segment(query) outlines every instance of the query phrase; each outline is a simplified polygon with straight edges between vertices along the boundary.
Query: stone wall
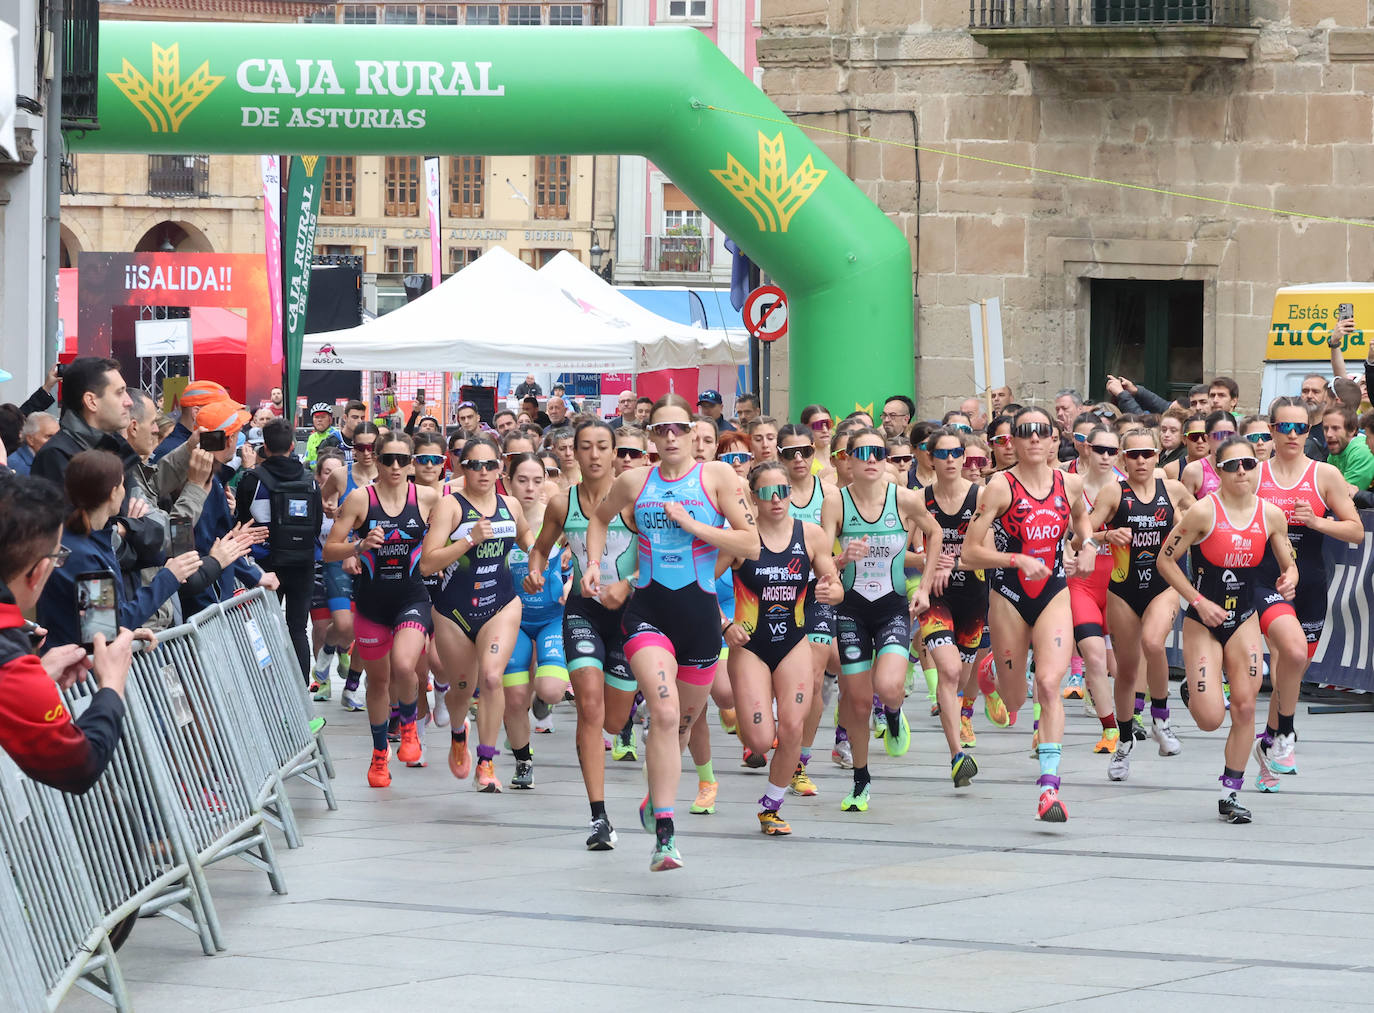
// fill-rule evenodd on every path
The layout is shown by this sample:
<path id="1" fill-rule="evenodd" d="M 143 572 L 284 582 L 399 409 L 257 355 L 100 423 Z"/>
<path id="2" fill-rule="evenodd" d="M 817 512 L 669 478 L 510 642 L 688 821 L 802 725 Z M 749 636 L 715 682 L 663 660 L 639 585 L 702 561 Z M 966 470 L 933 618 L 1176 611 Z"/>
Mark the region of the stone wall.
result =
<path id="1" fill-rule="evenodd" d="M 1009 382 L 1023 400 L 1088 382 L 1088 278 L 1188 279 L 1205 282 L 1204 371 L 1238 378 L 1245 406 L 1255 406 L 1273 292 L 1280 284 L 1374 279 L 1374 228 L 1301 219 L 951 157 L 947 152 L 1314 215 L 1370 219 L 1366 185 L 1374 180 L 1374 39 L 1365 0 L 1256 0 L 1251 56 L 1245 61 L 1121 58 L 1096 71 L 1047 59 L 1028 62 L 992 56 L 967 30 L 968 5 L 930 0 L 769 0 L 759 47 L 766 92 L 799 122 L 941 150 L 920 152 L 822 135 L 819 143 L 910 236 L 916 273 L 918 390 L 922 413 L 935 415 L 971 392 L 972 370 L 967 301 L 996 296 L 1002 299 Z"/>

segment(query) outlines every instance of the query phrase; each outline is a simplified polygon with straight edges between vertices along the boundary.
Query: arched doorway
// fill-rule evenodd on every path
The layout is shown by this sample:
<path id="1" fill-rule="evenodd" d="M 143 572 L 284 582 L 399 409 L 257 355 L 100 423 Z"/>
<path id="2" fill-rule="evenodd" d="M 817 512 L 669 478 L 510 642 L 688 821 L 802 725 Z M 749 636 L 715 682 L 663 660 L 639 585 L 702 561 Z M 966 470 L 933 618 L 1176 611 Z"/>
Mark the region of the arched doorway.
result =
<path id="1" fill-rule="evenodd" d="M 187 222 L 167 220 L 159 223 L 148 229 L 135 244 L 133 251 L 138 253 L 157 252 L 215 252 L 208 240 L 199 229 Z"/>

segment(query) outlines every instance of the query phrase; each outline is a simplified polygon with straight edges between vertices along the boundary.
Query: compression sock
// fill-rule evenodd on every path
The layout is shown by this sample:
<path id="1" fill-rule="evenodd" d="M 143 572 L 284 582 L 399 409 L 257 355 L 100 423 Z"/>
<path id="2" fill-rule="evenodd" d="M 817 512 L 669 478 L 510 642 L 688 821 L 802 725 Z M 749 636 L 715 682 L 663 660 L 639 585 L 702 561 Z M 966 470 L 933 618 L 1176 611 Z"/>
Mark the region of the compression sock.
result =
<path id="1" fill-rule="evenodd" d="M 389 748 L 388 741 L 388 722 L 385 721 L 380 724 L 370 724 L 370 729 L 374 751 L 384 751 Z"/>
<path id="2" fill-rule="evenodd" d="M 1223 799 L 1228 798 L 1231 793 L 1242 791 L 1244 784 L 1244 770 L 1235 770 L 1228 767 L 1224 767 L 1223 773 L 1219 779 L 1221 785 L 1220 794 Z"/>
<path id="3" fill-rule="evenodd" d="M 928 699 L 932 700 L 936 699 L 936 691 L 938 684 L 938 670 L 931 668 L 922 670 L 927 685 L 928 693 Z"/>
<path id="4" fill-rule="evenodd" d="M 590 802 L 591 818 L 594 820 L 602 818 L 608 819 L 604 800 Z"/>
<path id="5" fill-rule="evenodd" d="M 402 701 L 398 706 L 397 711 L 402 726 L 415 724 L 417 720 L 418 702 L 418 698 L 408 703 Z"/>
<path id="6" fill-rule="evenodd" d="M 1278 725 L 1276 730 L 1277 734 L 1288 735 L 1295 735 L 1295 730 L 1294 726 L 1295 714 L 1278 714 Z"/>
<path id="7" fill-rule="evenodd" d="M 1150 711 L 1152 720 L 1163 721 L 1168 721 L 1170 714 L 1170 710 L 1168 704 L 1168 694 L 1166 690 L 1165 695 L 1161 698 L 1150 697 Z"/>
<path id="8" fill-rule="evenodd" d="M 528 761 L 532 759 L 531 745 L 527 744 L 522 747 L 512 747 L 512 753 L 515 759 L 519 761 Z"/>
<path id="9" fill-rule="evenodd" d="M 766 786 L 764 796 L 759 799 L 759 804 L 764 811 L 778 812 L 782 806 L 786 788 L 773 785 L 771 782 Z"/>
<path id="10" fill-rule="evenodd" d="M 884 705 L 883 710 L 886 723 L 889 734 L 896 736 L 900 734 L 901 717 L 902 712 L 900 707 L 894 710 L 888 709 Z"/>
<path id="11" fill-rule="evenodd" d="M 1041 771 L 1037 784 L 1042 787 L 1050 787 L 1058 789 L 1061 783 L 1058 774 L 1059 765 L 1062 753 L 1062 743 L 1041 743 L 1038 747 L 1038 755 Z"/>
<path id="12" fill-rule="evenodd" d="M 709 759 L 706 763 L 695 765 L 699 781 L 709 783 L 716 783 L 716 778 L 713 768 L 713 762 Z"/>
<path id="13" fill-rule="evenodd" d="M 1142 713 L 1144 709 L 1146 696 L 1145 693 L 1138 692 L 1134 694 L 1134 714 L 1138 715 Z"/>
<path id="14" fill-rule="evenodd" d="M 1129 744 L 1133 742 L 1133 719 L 1128 718 L 1124 720 L 1117 719 L 1116 726 L 1119 733 L 1120 742 Z"/>

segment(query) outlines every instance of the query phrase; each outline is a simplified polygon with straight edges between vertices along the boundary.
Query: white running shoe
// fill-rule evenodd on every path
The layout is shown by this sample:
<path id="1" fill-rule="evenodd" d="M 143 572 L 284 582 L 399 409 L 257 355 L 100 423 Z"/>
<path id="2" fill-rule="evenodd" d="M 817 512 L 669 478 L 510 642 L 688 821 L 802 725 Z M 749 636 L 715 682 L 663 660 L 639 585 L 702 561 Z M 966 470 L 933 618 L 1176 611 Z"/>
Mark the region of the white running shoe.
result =
<path id="1" fill-rule="evenodd" d="M 1084 716 L 1094 719 L 1098 717 L 1098 712 L 1096 708 L 1090 692 L 1085 687 L 1082 703 L 1082 709 Z"/>
<path id="2" fill-rule="evenodd" d="M 1268 750 L 1268 758 L 1271 769 L 1280 774 L 1297 774 L 1295 753 L 1296 736 L 1292 734 L 1276 734 Z"/>
<path id="3" fill-rule="evenodd" d="M 450 716 L 445 697 L 445 693 L 435 688 L 433 703 L 431 710 L 432 722 L 438 727 L 446 727 L 450 725 Z"/>
<path id="4" fill-rule="evenodd" d="M 315 658 L 314 671 L 315 682 L 328 683 L 337 669 L 338 659 L 338 652 L 326 652 L 322 646 Z"/>
<path id="5" fill-rule="evenodd" d="M 1108 776 L 1111 781 L 1118 782 L 1128 780 L 1130 769 L 1129 759 L 1133 746 L 1133 739 L 1129 737 L 1119 740 L 1116 750 L 1108 764 Z"/>
<path id="6" fill-rule="evenodd" d="M 364 711 L 366 707 L 364 692 L 361 684 L 358 688 L 351 690 L 345 688 L 342 697 L 342 705 L 345 710 L 356 712 Z"/>
<path id="7" fill-rule="evenodd" d="M 1174 756 L 1180 754 L 1182 749 L 1181 742 L 1173 732 L 1167 719 L 1152 719 L 1151 736 L 1159 746 L 1159 756 Z"/>
<path id="8" fill-rule="evenodd" d="M 852 769 L 853 763 L 852 746 L 848 739 L 836 743 L 832 749 L 831 757 L 833 762 L 843 769 Z"/>
<path id="9" fill-rule="evenodd" d="M 552 709 L 545 716 L 532 722 L 532 731 L 541 734 L 549 734 L 554 731 L 554 727 Z"/>

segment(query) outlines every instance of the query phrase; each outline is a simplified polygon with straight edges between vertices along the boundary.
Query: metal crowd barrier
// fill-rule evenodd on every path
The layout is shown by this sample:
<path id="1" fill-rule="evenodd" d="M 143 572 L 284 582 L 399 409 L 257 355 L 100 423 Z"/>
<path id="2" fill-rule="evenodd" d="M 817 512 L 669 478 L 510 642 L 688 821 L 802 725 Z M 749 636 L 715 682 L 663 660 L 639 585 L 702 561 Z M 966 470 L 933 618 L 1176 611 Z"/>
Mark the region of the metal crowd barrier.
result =
<path id="1" fill-rule="evenodd" d="M 196 934 L 206 955 L 225 948 L 204 868 L 223 859 L 237 856 L 264 873 L 276 894 L 286 892 L 267 827 L 276 825 L 296 847 L 301 841 L 283 782 L 297 777 L 321 791 L 330 810 L 337 808 L 329 778 L 333 771 L 322 738 L 311 728 L 311 710 L 277 598 L 258 590 L 202 612 L 183 625 L 160 634 L 156 650 L 136 653 L 126 691 L 126 717 L 123 734 L 109 768 L 85 796 L 65 795 L 28 780 L 0 751 L 0 1010 L 53 1010 L 74 984 L 122 1010 L 131 1008 L 115 952 L 138 916 L 162 914 Z M 65 692 L 67 707 L 78 717 L 98 687 L 88 682 Z"/>

